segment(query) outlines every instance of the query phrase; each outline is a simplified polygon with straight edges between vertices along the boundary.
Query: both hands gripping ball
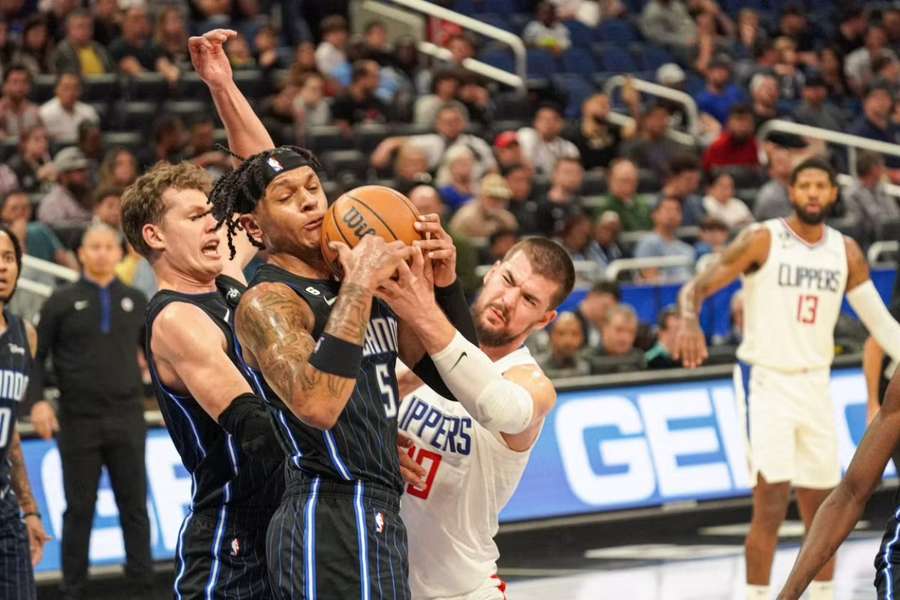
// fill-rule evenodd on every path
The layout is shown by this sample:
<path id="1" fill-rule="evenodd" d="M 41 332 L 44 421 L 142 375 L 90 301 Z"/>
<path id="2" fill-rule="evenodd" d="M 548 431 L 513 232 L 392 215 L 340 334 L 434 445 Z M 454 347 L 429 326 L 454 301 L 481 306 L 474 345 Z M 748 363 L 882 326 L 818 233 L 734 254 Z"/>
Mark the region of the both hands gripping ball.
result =
<path id="1" fill-rule="evenodd" d="M 388 187 L 375 185 L 367 185 L 348 191 L 331 204 L 323 219 L 321 243 L 322 254 L 334 274 L 341 277 L 341 270 L 337 252 L 329 248 L 328 244 L 333 241 L 343 242 L 352 249 L 365 235 L 373 234 L 381 237 L 388 242 L 399 240 L 409 245 L 423 237 L 413 226 L 420 213 L 406 196 Z"/>

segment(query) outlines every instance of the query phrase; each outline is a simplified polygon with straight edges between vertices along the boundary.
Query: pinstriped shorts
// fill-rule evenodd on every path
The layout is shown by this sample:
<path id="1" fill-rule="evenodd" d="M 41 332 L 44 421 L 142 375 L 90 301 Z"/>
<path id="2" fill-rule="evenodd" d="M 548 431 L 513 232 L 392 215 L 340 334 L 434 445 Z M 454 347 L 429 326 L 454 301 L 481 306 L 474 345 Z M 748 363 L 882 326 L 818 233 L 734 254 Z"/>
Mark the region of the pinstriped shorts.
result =
<path id="1" fill-rule="evenodd" d="M 7 600 L 34 600 L 36 596 L 36 590 L 26 527 L 19 517 L 19 509 L 18 504 L 13 494 L 8 494 L 0 500 L 0 520 L 0 598 Z"/>

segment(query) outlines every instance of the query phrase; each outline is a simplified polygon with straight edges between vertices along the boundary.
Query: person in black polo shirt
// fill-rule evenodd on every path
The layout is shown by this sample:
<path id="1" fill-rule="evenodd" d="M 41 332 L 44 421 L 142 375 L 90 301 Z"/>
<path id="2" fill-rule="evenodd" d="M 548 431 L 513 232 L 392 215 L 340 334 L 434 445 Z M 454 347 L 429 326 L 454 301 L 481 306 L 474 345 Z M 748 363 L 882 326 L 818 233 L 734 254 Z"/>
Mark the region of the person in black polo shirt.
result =
<path id="1" fill-rule="evenodd" d="M 87 228 L 78 253 L 83 269 L 81 280 L 59 289 L 46 301 L 40 313 L 37 364 L 42 365 L 51 356 L 60 393 L 58 425 L 55 410 L 44 400 L 33 405 L 31 416 L 37 433 L 46 440 L 57 430 L 67 508 L 63 517 L 61 560 L 63 574 L 62 593 L 65 600 L 81 600 L 87 577 L 89 541 L 102 465 L 107 467 L 120 516 L 124 536 L 127 579 L 137 588 L 130 598 L 146 591 L 152 576 L 149 521 L 146 505 L 145 430 L 138 353 L 142 337 L 146 301 L 143 293 L 118 281 L 114 270 L 122 255 L 120 233 L 102 223 Z"/>

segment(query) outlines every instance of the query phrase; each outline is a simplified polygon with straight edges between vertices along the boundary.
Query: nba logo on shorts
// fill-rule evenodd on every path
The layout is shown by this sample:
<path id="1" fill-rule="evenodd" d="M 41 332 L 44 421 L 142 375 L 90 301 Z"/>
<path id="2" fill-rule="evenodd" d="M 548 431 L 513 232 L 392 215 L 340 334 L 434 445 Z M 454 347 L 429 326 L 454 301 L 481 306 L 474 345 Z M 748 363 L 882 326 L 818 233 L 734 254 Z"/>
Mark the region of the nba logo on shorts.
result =
<path id="1" fill-rule="evenodd" d="M 238 556 L 240 551 L 240 546 L 238 538 L 234 538 L 231 543 L 231 556 Z"/>
<path id="2" fill-rule="evenodd" d="M 376 533 L 382 533 L 384 529 L 384 518 L 382 512 L 377 512 L 375 516 L 376 529 Z"/>

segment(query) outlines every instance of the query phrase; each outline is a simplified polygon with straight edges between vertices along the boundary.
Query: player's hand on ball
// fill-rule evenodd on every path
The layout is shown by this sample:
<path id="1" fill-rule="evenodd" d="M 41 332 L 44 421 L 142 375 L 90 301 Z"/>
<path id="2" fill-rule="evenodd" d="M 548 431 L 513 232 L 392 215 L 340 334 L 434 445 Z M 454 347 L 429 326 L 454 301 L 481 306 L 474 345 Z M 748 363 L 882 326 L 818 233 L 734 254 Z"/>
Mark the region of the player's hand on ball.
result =
<path id="1" fill-rule="evenodd" d="M 386 302 L 401 320 L 410 322 L 427 314 L 424 308 L 435 304 L 430 261 L 426 260 L 422 251 L 418 246 L 411 247 L 412 258 L 410 264 L 402 263 L 398 266 L 398 276 L 396 280 L 389 279 L 382 282 L 376 291 L 376 296 Z"/>
<path id="2" fill-rule="evenodd" d="M 402 477 L 407 483 L 415 488 L 422 488 L 425 484 L 426 470 L 412 458 L 415 447 L 411 439 L 402 434 L 398 434 L 398 439 L 397 446 L 400 463 L 400 469 Z"/>
<path id="3" fill-rule="evenodd" d="M 381 237 L 374 235 L 365 235 L 353 249 L 341 242 L 330 242 L 329 247 L 338 253 L 338 258 L 344 277 L 344 282 L 351 281 L 368 287 L 374 291 L 383 282 L 394 276 L 400 266 L 412 254 L 412 248 L 400 241 L 387 242 Z"/>
<path id="4" fill-rule="evenodd" d="M 424 240 L 414 242 L 430 260 L 433 271 L 433 277 L 434 285 L 438 287 L 446 287 L 455 282 L 457 276 L 456 271 L 456 262 L 457 254 L 455 246 L 451 237 L 443 228 L 438 214 L 433 213 L 419 216 L 414 228 L 424 236 Z"/>
<path id="5" fill-rule="evenodd" d="M 708 356 L 705 337 L 696 317 L 683 316 L 676 335 L 675 347 L 672 352 L 674 360 L 680 360 L 683 366 L 687 368 L 697 368 Z"/>
<path id="6" fill-rule="evenodd" d="M 224 44 L 229 40 L 237 36 L 237 32 L 229 29 L 214 29 L 201 36 L 193 36 L 189 38 L 188 44 L 192 63 L 195 70 L 203 81 L 210 86 L 222 85 L 231 81 L 233 76 L 230 62 L 224 50 Z"/>
<path id="7" fill-rule="evenodd" d="M 53 538 L 46 533 L 41 520 L 37 515 L 31 515 L 25 518 L 25 523 L 28 535 L 30 551 L 32 566 L 35 567 L 40 563 L 43 557 L 44 545 Z"/>

